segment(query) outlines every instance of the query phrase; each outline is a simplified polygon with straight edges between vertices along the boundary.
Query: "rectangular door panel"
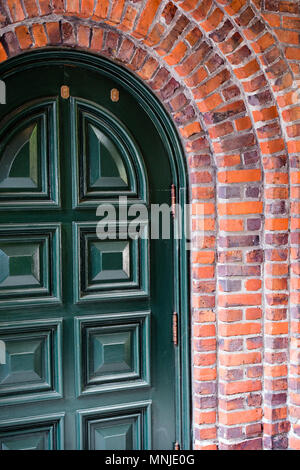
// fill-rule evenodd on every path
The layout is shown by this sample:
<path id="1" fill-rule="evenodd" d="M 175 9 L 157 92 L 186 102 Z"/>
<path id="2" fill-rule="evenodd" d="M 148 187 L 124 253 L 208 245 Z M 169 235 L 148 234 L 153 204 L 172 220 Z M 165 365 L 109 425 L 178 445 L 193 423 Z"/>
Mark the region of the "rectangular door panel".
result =
<path id="1" fill-rule="evenodd" d="M 150 356 L 149 352 L 150 336 L 149 322 L 150 318 L 150 312 L 139 312 L 137 313 L 125 313 L 105 315 L 77 317 L 75 321 L 75 332 L 76 368 L 77 391 L 78 395 L 82 395 L 150 386 Z"/>
<path id="2" fill-rule="evenodd" d="M 30 304 L 40 305 L 46 303 L 59 303 L 61 300 L 61 270 L 60 253 L 61 249 L 60 230 L 60 223 L 55 224 L 39 224 L 29 225 L 25 224 L 15 225 L 0 225 L 0 308 L 5 308 L 10 307 L 15 308 Z"/>
<path id="3" fill-rule="evenodd" d="M 62 319 L 55 320 L 33 321 L 24 321 L 9 323 L 0 323 L 0 340 L 5 353 L 5 363 L 0 365 L 0 406 L 9 404 L 57 398 L 62 398 L 62 338 L 61 333 Z"/>
<path id="4" fill-rule="evenodd" d="M 79 254 L 74 257 L 75 265 L 75 296 L 76 302 L 96 301 L 139 297 L 148 295 L 149 287 L 148 241 L 146 237 L 148 226 L 147 222 L 141 223 L 140 236 L 131 239 L 128 234 L 128 224 L 124 222 L 117 222 L 114 229 L 108 226 L 109 237 L 101 240 L 99 234 L 104 234 L 106 222 L 87 223 L 74 223 L 73 232 L 74 252 Z"/>
<path id="5" fill-rule="evenodd" d="M 85 410 L 78 412 L 77 416 L 78 428 L 78 448 L 89 450 L 147 450 L 151 449 L 151 401 L 121 405 L 108 408 L 99 408 L 91 410 Z"/>
<path id="6" fill-rule="evenodd" d="M 64 450 L 64 413 L 52 415 L 38 416 L 22 419 L 9 420 L 5 422 L 1 421 L 0 424 L 0 450 Z"/>

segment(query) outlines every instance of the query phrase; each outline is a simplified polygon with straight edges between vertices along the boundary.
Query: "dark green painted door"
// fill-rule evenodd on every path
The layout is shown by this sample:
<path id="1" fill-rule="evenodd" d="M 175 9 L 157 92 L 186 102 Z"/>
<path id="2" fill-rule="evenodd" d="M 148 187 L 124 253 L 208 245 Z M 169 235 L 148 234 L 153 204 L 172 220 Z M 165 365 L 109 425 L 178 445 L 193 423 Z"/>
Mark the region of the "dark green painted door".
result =
<path id="1" fill-rule="evenodd" d="M 24 68 L 21 72 L 13 69 L 4 77 L 7 88 L 7 104 L 0 107 L 0 348 L 5 348 L 6 356 L 0 367 L 0 448 L 8 449 L 171 449 L 176 439 L 174 348 L 172 342 L 172 316 L 174 289 L 173 244 L 171 240 L 148 240 L 142 237 L 132 239 L 123 233 L 129 222 L 117 222 L 116 232 L 120 237 L 105 239 L 97 237 L 96 229 L 101 217 L 96 207 L 105 203 L 117 204 L 120 196 L 127 197 L 129 206 L 135 203 L 155 204 L 170 203 L 171 172 L 165 145 L 151 119 L 132 95 L 116 82 L 104 76 L 99 70 L 89 71 L 74 64 L 54 65 L 50 61 L 39 66 Z M 67 100 L 61 97 L 61 86 L 69 86 L 70 96 Z M 111 101 L 112 88 L 119 89 L 119 102 Z M 141 224 L 141 233 L 150 230 L 150 221 Z"/>

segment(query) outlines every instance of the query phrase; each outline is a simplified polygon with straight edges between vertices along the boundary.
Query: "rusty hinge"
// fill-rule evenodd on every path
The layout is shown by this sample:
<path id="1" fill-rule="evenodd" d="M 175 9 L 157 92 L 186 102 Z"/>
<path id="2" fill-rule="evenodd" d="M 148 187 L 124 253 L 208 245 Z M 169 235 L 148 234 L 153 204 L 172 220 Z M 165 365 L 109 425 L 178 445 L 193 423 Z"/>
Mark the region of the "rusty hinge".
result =
<path id="1" fill-rule="evenodd" d="M 175 442 L 174 445 L 174 450 L 180 450 L 180 444 L 177 442 Z"/>
<path id="2" fill-rule="evenodd" d="M 175 218 L 176 212 L 176 189 L 174 184 L 172 184 L 171 187 L 171 211 L 173 218 Z"/>
<path id="3" fill-rule="evenodd" d="M 177 312 L 173 312 L 173 329 L 172 327 L 173 333 L 173 343 L 176 347 L 178 344 L 178 316 Z"/>

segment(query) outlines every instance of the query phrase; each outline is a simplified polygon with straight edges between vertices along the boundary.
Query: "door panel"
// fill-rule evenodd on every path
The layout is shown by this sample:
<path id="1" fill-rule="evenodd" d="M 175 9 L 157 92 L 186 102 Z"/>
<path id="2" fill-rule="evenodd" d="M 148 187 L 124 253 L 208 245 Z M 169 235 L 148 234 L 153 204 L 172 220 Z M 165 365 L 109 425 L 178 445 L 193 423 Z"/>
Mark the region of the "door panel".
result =
<path id="1" fill-rule="evenodd" d="M 62 351 L 61 347 L 62 339 L 61 325 L 62 321 L 58 320 L 32 321 L 28 321 L 5 323 L 1 324 L 0 339 L 6 345 L 6 363 L 0 367 L 0 396 L 1 404 L 19 403 L 33 401 L 57 398 L 62 398 Z"/>
<path id="2" fill-rule="evenodd" d="M 75 297 L 78 302 L 95 301 L 103 299 L 110 299 L 114 300 L 120 298 L 146 296 L 149 291 L 149 267 L 148 240 L 145 238 L 148 232 L 148 226 L 146 222 L 140 223 L 140 237 L 131 239 L 125 231 L 128 227 L 127 223 L 118 222 L 114 228 L 108 227 L 107 233 L 112 237 L 102 240 L 97 237 L 97 225 L 104 228 L 107 224 L 103 222 L 96 223 L 74 223 L 73 228 L 74 252 L 78 254 L 75 260 Z M 101 229 L 100 234 L 105 231 Z"/>
<path id="3" fill-rule="evenodd" d="M 149 353 L 150 331 L 149 326 L 150 312 L 139 312 L 134 314 L 122 313 L 106 315 L 75 317 L 76 324 L 75 347 L 77 351 L 76 362 L 77 392 L 79 396 L 88 394 L 150 386 L 150 357 Z"/>
<path id="4" fill-rule="evenodd" d="M 7 116 L 1 127 L 0 136 L 0 207 L 7 208 L 44 206 L 45 207 L 59 206 L 58 170 L 57 135 L 57 119 L 56 112 L 57 106 L 56 99 L 28 103 L 11 116 Z"/>
<path id="5" fill-rule="evenodd" d="M 151 449 L 151 424 L 150 420 L 151 406 L 151 402 L 144 402 L 140 403 L 135 403 L 112 408 L 100 408 L 93 410 L 85 410 L 77 413 L 78 429 L 79 429 L 78 436 L 79 440 L 78 445 L 78 449 L 99 450 L 136 450 Z"/>
<path id="6" fill-rule="evenodd" d="M 136 98 L 119 83 L 96 69 L 87 70 L 75 63 L 45 61 L 23 69 L 14 69 L 2 78 L 6 81 L 8 104 L 0 107 L 0 338 L 6 349 L 6 362 L 0 365 L 0 442 L 3 449 L 171 449 L 176 439 L 175 380 L 175 363 L 172 339 L 172 318 L 174 295 L 173 240 L 148 240 L 147 235 L 151 229 L 151 219 L 141 221 L 139 236 L 129 237 L 127 231 L 134 216 L 117 222 L 115 228 L 109 228 L 108 238 L 100 237 L 106 222 L 104 213 L 97 213 L 98 204 L 113 203 L 119 214 L 119 196 L 126 196 L 130 208 L 133 203 L 170 204 L 170 188 L 172 177 L 166 146 L 153 122 Z M 59 95 L 62 84 L 70 87 L 70 99 L 64 99 Z M 120 99 L 117 103 L 110 101 L 111 88 L 119 88 Z"/>
<path id="7" fill-rule="evenodd" d="M 42 224 L 35 224 L 34 227 L 24 224 L 17 225 L 13 224 L 4 225 L 0 224 L 0 308 L 15 307 L 31 304 L 56 303 L 60 302 L 61 296 L 61 270 L 60 255 L 61 251 L 60 234 L 61 227 L 59 223 L 50 225 Z"/>
<path id="8" fill-rule="evenodd" d="M 9 420 L 5 423 L 0 423 L 0 450 L 62 450 L 64 447 L 64 436 L 63 431 L 64 413 L 54 415 L 40 416 L 37 418 L 28 418 Z"/>
<path id="9" fill-rule="evenodd" d="M 125 125 L 118 120 L 116 116 L 99 106 L 91 105 L 91 103 L 74 98 L 72 102 L 71 114 L 73 134 L 78 138 L 73 140 L 74 174 L 75 196 L 74 204 L 80 206 L 97 207 L 101 201 L 109 199 L 117 203 L 119 196 L 126 196 L 136 202 L 145 198 L 146 194 L 146 184 L 143 165 L 143 160 L 140 150 Z"/>

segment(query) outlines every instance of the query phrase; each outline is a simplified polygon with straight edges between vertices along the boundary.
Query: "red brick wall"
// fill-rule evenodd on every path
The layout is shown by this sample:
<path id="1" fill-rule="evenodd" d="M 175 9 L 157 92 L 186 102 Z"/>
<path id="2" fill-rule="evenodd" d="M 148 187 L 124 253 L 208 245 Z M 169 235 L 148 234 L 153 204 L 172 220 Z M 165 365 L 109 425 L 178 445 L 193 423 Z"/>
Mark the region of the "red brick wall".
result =
<path id="1" fill-rule="evenodd" d="M 196 449 L 300 449 L 300 253 L 300 99 L 295 92 L 300 86 L 300 5 L 298 1 L 248 0 L 0 0 L 1 43 L 0 61 L 29 50 L 53 45 L 88 50 L 108 57 L 132 70 L 156 93 L 174 121 L 181 136 L 188 162 L 193 207 L 192 306 L 193 338 L 192 343 L 193 377 L 194 440 Z M 205 244 L 200 244 L 202 221 L 200 215 L 204 209 Z"/>

